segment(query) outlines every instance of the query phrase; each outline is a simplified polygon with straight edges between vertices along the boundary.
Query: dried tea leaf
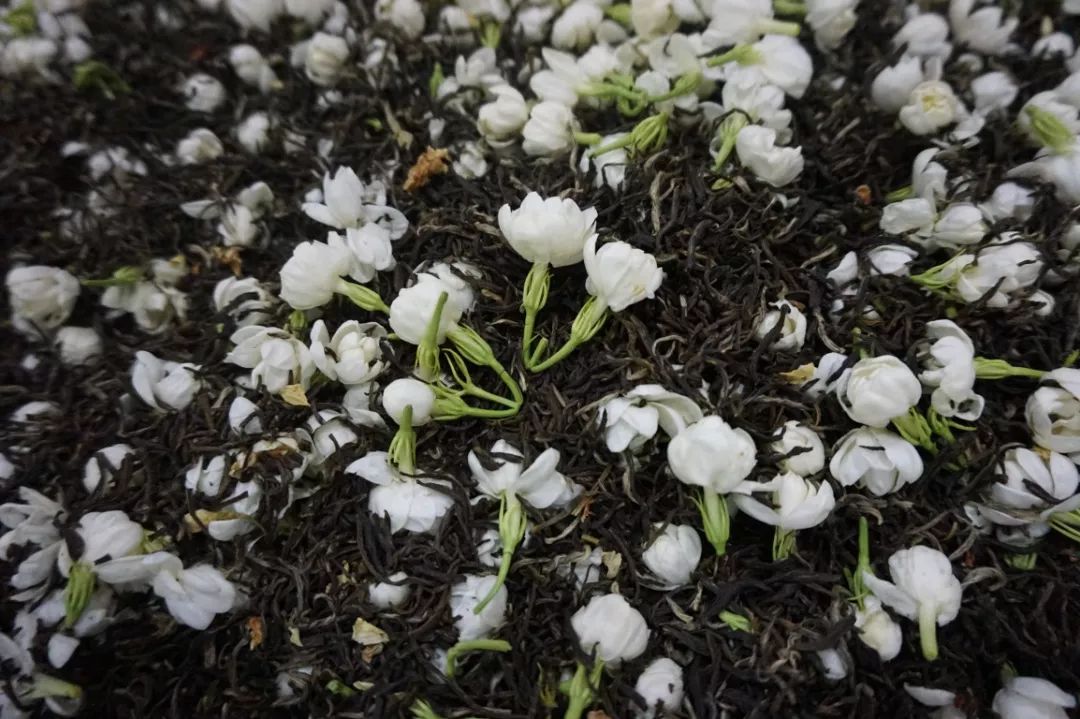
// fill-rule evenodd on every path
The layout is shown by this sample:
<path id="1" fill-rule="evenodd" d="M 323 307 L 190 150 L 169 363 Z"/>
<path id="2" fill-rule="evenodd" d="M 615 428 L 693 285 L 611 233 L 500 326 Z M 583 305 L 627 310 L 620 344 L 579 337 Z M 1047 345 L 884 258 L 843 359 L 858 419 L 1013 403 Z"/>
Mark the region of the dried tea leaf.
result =
<path id="1" fill-rule="evenodd" d="M 293 406 L 306 407 L 310 406 L 304 387 L 299 384 L 293 384 L 284 387 L 280 393 L 282 400 L 287 404 Z"/>

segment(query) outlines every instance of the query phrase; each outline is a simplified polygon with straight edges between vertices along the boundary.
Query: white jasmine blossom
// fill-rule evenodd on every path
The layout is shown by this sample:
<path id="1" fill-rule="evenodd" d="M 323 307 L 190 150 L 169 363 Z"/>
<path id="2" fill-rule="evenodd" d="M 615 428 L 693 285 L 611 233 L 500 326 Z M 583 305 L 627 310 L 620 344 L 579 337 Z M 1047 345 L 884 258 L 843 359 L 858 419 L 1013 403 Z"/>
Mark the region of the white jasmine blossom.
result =
<path id="1" fill-rule="evenodd" d="M 120 470 L 127 457 L 134 455 L 134 450 L 130 445 L 119 443 L 99 449 L 85 464 L 83 475 L 83 485 L 88 493 L 94 493 L 104 480 L 105 486 L 103 493 L 108 491 L 111 487 L 116 473 Z"/>
<path id="2" fill-rule="evenodd" d="M 976 112 L 987 113 L 999 110 L 1007 110 L 1015 100 L 1019 89 L 1012 77 L 1002 71 L 992 71 L 978 76 L 971 81 L 969 88 L 973 98 Z"/>
<path id="3" fill-rule="evenodd" d="M 825 481 L 816 486 L 808 480 L 792 472 L 786 472 L 765 483 L 749 485 L 733 496 L 733 500 L 740 509 L 756 519 L 788 532 L 814 527 L 824 522 L 835 506 L 833 488 Z M 775 507 L 767 505 L 754 498 L 749 492 L 771 491 Z"/>
<path id="4" fill-rule="evenodd" d="M 627 166 L 629 162 L 629 155 L 625 147 L 619 147 L 596 156 L 589 153 L 582 153 L 578 169 L 583 173 L 587 173 L 591 164 L 594 171 L 594 186 L 598 188 L 606 185 L 613 190 L 618 191 L 622 188 L 625 178 Z M 602 136 L 598 144 L 602 146 L 618 142 L 626 137 L 628 133 L 614 133 L 614 134 Z"/>
<path id="5" fill-rule="evenodd" d="M 386 188 L 381 182 L 363 183 L 350 167 L 339 167 L 332 176 L 329 172 L 323 177 L 321 201 L 308 201 L 302 205 L 303 212 L 316 221 L 339 230 L 360 227 L 368 223 L 375 223 L 388 230 L 392 239 L 399 239 L 408 230 L 408 222 L 400 212 L 386 204 Z"/>
<path id="6" fill-rule="evenodd" d="M 217 614 L 228 612 L 234 607 L 237 599 L 236 587 L 217 569 L 205 563 L 177 571 L 164 571 L 157 574 L 153 581 L 154 593 L 163 598 L 169 611 L 178 622 L 199 630 L 206 629 Z"/>
<path id="7" fill-rule="evenodd" d="M 823 443 L 818 433 L 806 425 L 793 420 L 785 423 L 777 432 L 774 441 L 769 445 L 770 450 L 781 456 L 778 465 L 783 471 L 797 474 L 804 477 L 809 477 L 821 471 L 825 465 L 825 451 Z"/>
<path id="8" fill-rule="evenodd" d="M 305 75 L 313 83 L 321 87 L 329 87 L 336 83 L 344 67 L 349 55 L 349 48 L 344 38 L 322 32 L 316 32 L 306 46 L 304 62 Z"/>
<path id="9" fill-rule="evenodd" d="M 805 340 L 806 326 L 806 317 L 797 307 L 786 300 L 782 300 L 769 304 L 770 310 L 759 319 L 754 334 L 760 339 L 764 339 L 780 325 L 780 334 L 771 344 L 772 349 L 779 351 L 798 351 L 802 346 Z"/>
<path id="10" fill-rule="evenodd" d="M 949 84 L 939 80 L 929 80 L 918 84 L 911 92 L 905 105 L 899 109 L 899 120 L 908 130 L 917 135 L 926 135 L 935 133 L 953 123 L 966 112 Z"/>
<path id="11" fill-rule="evenodd" d="M 269 33 L 271 24 L 284 12 L 283 0 L 223 0 L 223 4 L 234 21 L 243 28 L 259 30 L 264 33 Z"/>
<path id="12" fill-rule="evenodd" d="M 287 386 L 297 384 L 307 388 L 316 369 L 308 347 L 286 331 L 271 327 L 253 325 L 238 328 L 229 339 L 235 346 L 225 357 L 226 362 L 251 370 L 250 379 L 245 383 L 252 387 L 263 385 L 272 394 L 280 393 Z"/>
<path id="13" fill-rule="evenodd" d="M 522 130 L 524 152 L 531 156 L 557 157 L 568 153 L 574 145 L 574 131 L 576 123 L 572 110 L 559 102 L 543 101 L 531 107 L 529 117 Z"/>
<path id="14" fill-rule="evenodd" d="M 863 581 L 874 596 L 906 618 L 918 621 L 922 649 L 925 659 L 932 661 L 938 657 L 936 627 L 950 623 L 958 614 L 962 597 L 963 587 L 955 577 L 948 557 L 937 550 L 922 545 L 895 552 L 889 559 L 891 582 L 880 579 L 868 571 L 863 571 Z"/>
<path id="15" fill-rule="evenodd" d="M 944 60 L 951 54 L 952 46 L 948 41 L 950 29 L 948 23 L 944 17 L 935 13 L 922 13 L 914 16 L 897 32 L 892 41 L 895 46 L 905 46 L 905 54 L 922 58 L 940 58 Z"/>
<path id="16" fill-rule="evenodd" d="M 230 49 L 228 58 L 231 65 L 239 78 L 246 84 L 257 88 L 264 94 L 282 87 L 282 83 L 268 62 L 256 48 L 250 45 L 236 45 Z"/>
<path id="17" fill-rule="evenodd" d="M 7 273 L 5 281 L 14 324 L 24 334 L 53 330 L 61 326 L 70 316 L 81 288 L 78 279 L 63 269 L 41 265 L 14 268 Z"/>
<path id="18" fill-rule="evenodd" d="M 897 491 L 904 486 L 919 479 L 923 472 L 923 462 L 916 448 L 903 438 L 887 430 L 868 427 L 863 427 L 848 433 L 835 445 L 828 472 L 844 487 L 859 484 L 876 496 L 882 496 Z"/>
<path id="19" fill-rule="evenodd" d="M 225 476 L 227 455 L 216 455 L 207 461 L 207 457 L 201 457 L 185 473 L 184 485 L 188 491 L 197 492 L 209 497 L 215 497 L 219 495 Z"/>
<path id="20" fill-rule="evenodd" d="M 992 709 L 1000 719 L 1067 719 L 1068 714 L 1065 710 L 1074 708 L 1078 705 L 1076 696 L 1066 692 L 1050 681 L 1039 678 L 1019 676 L 1014 676 L 1009 678 L 993 698 Z"/>
<path id="21" fill-rule="evenodd" d="M 582 211 L 572 199 L 544 198 L 533 191 L 525 197 L 518 208 L 512 210 L 509 204 L 504 204 L 500 209 L 498 217 L 500 230 L 507 242 L 519 255 L 530 262 L 548 264 L 554 267 L 568 266 L 582 261 L 586 243 L 595 237 L 596 210 L 592 207 Z"/>
<path id="22" fill-rule="evenodd" d="M 663 716 L 678 711 L 681 706 L 684 694 L 683 669 L 670 658 L 662 657 L 649 662 L 636 681 L 634 688 L 636 693 L 645 700 L 646 710 L 637 714 L 640 719 L 652 719 L 657 716 Z"/>
<path id="23" fill-rule="evenodd" d="M 997 185 L 990 198 L 979 206 L 983 213 L 991 222 L 1007 218 L 1026 220 L 1030 217 L 1034 209 L 1035 197 L 1033 191 L 1016 183 L 1007 181 Z"/>
<path id="24" fill-rule="evenodd" d="M 863 598 L 863 609 L 856 608 L 855 613 L 856 620 L 855 625 L 859 639 L 865 644 L 877 652 L 882 662 L 887 662 L 897 657 L 902 648 L 902 631 L 900 625 L 885 611 L 881 601 L 874 596 L 870 595 Z"/>
<path id="25" fill-rule="evenodd" d="M 1067 454 L 1080 453 L 1080 370 L 1069 368 L 1058 368 L 1043 376 L 1043 384 L 1032 394 L 1027 403 L 1025 413 L 1028 425 L 1037 444 L 1050 450 Z"/>
<path id="26" fill-rule="evenodd" d="M 1065 101 L 1054 91 L 1045 91 L 1032 96 L 1023 106 L 1017 116 L 1017 124 L 1027 137 L 1030 143 L 1035 146 L 1042 146 L 1046 144 L 1043 136 L 1040 132 L 1040 127 L 1036 119 L 1042 114 L 1048 115 L 1058 122 L 1069 134 L 1076 136 L 1080 131 L 1080 109 Z"/>
<path id="27" fill-rule="evenodd" d="M 342 413 L 331 410 L 322 410 L 313 414 L 304 425 L 311 439 L 312 451 L 310 457 L 311 467 L 320 467 L 343 447 L 357 441 L 358 436 Z"/>
<path id="28" fill-rule="evenodd" d="M 1008 49 L 1010 37 L 1020 22 L 1016 17 L 1004 18 L 1002 8 L 994 5 L 984 6 L 976 9 L 976 0 L 951 0 L 949 6 L 949 18 L 954 36 L 959 42 L 980 53 L 988 55 L 1001 55 Z"/>
<path id="29" fill-rule="evenodd" d="M 263 324 L 271 321 L 275 300 L 256 278 L 250 277 L 242 278 L 228 277 L 221 280 L 215 285 L 212 297 L 214 308 L 217 312 L 226 314 L 240 327 Z"/>
<path id="30" fill-rule="evenodd" d="M 450 332 L 456 327 L 465 309 L 457 304 L 461 296 L 435 275 L 420 274 L 413 285 L 402 289 L 390 305 L 389 322 L 391 328 L 401 340 L 420 347 L 426 337 L 428 326 L 439 311 L 436 335 L 434 339 L 436 345 L 442 344 Z M 443 295 L 447 296 L 441 307 L 440 300 Z"/>
<path id="31" fill-rule="evenodd" d="M 417 39 L 423 32 L 425 24 L 424 8 L 418 0 L 378 0 L 375 5 L 375 16 L 378 21 L 388 22 L 410 39 Z"/>
<path id="32" fill-rule="evenodd" d="M 597 235 L 593 234 L 586 240 L 583 258 L 587 274 L 586 291 L 597 299 L 598 303 L 613 312 L 619 312 L 640 301 L 653 298 L 664 277 L 664 272 L 658 266 L 654 256 L 621 241 L 606 243 L 600 250 L 596 250 Z"/>
<path id="33" fill-rule="evenodd" d="M 575 0 L 566 7 L 552 25 L 550 39 L 552 45 L 557 48 L 565 50 L 583 49 L 593 42 L 594 33 L 604 18 L 601 6 L 586 0 Z"/>
<path id="34" fill-rule="evenodd" d="M 814 33 L 815 44 L 821 49 L 830 50 L 840 47 L 847 35 L 854 27 L 856 20 L 856 14 L 855 9 L 859 0 L 807 0 L 805 22 L 810 26 Z"/>
<path id="35" fill-rule="evenodd" d="M 906 415 L 909 410 L 917 404 L 921 395 L 921 387 L 918 380 L 908 367 L 895 357 L 886 355 L 878 357 L 862 359 L 840 377 L 836 389 L 837 396 L 844 410 L 854 421 L 873 427 L 883 428 L 894 419 Z"/>
<path id="36" fill-rule="evenodd" d="M 1072 57 L 1076 50 L 1075 42 L 1071 36 L 1063 32 L 1054 32 L 1037 39 L 1031 49 L 1031 57 Z"/>
<path id="37" fill-rule="evenodd" d="M 641 614 L 629 604 L 625 598 L 617 594 L 607 594 L 593 597 L 586 606 L 577 610 L 571 618 L 571 624 L 583 651 L 590 654 L 595 650 L 596 656 L 609 666 L 618 666 L 624 660 L 632 660 L 644 653 L 651 632 Z"/>
<path id="38" fill-rule="evenodd" d="M 572 501 L 581 491 L 581 487 L 567 479 L 556 469 L 560 456 L 559 452 L 552 448 L 545 450 L 526 468 L 520 451 L 504 440 L 497 440 L 491 450 L 491 460 L 498 465 L 493 468 L 486 467 L 474 451 L 468 454 L 468 463 L 478 490 L 488 497 L 498 499 L 511 494 L 523 499 L 536 509 L 563 506 Z"/>
<path id="39" fill-rule="evenodd" d="M 93 328 L 85 327 L 66 326 L 59 329 L 56 334 L 55 341 L 61 360 L 65 365 L 73 367 L 90 365 L 102 356 L 104 351 L 102 338 Z"/>
<path id="40" fill-rule="evenodd" d="M 422 485 L 416 478 L 402 474 L 389 463 L 387 452 L 371 452 L 345 467 L 346 474 L 357 475 L 376 486 L 370 492 L 368 503 L 369 511 L 379 517 L 388 516 L 392 534 L 402 530 L 413 532 L 429 532 L 434 530 L 440 521 L 453 504 L 453 498 L 433 487 L 449 488 L 449 482 L 427 479 Z"/>
<path id="41" fill-rule="evenodd" d="M 451 587 L 450 608 L 459 636 L 459 641 L 469 641 L 488 637 L 505 623 L 506 617 L 508 593 L 505 587 L 499 587 L 494 596 L 480 612 L 475 611 L 482 598 L 487 596 L 495 584 L 496 579 L 494 575 L 465 575 L 464 579 Z"/>
<path id="42" fill-rule="evenodd" d="M 689 425 L 701 419 L 703 415 L 699 406 L 686 396 L 668 391 L 659 384 L 637 385 L 627 393 L 609 400 L 600 409 L 605 428 L 605 442 L 610 452 L 621 452 L 628 449 L 636 453 L 662 428 L 669 437 L 674 437 Z"/>
<path id="43" fill-rule="evenodd" d="M 660 530 L 656 536 L 642 554 L 642 559 L 650 571 L 670 587 L 677 587 L 688 583 L 700 560 L 702 548 L 700 539 L 695 529 L 687 525 L 655 524 L 654 531 Z"/>
<path id="44" fill-rule="evenodd" d="M 477 126 L 482 136 L 490 142 L 503 143 L 515 138 L 522 130 L 529 118 L 529 108 L 520 92 L 509 84 L 499 84 L 490 88 L 489 93 L 494 97 L 493 101 L 485 104 L 479 108 Z"/>
<path id="45" fill-rule="evenodd" d="M 342 323 L 331 337 L 323 320 L 317 320 L 311 330 L 309 351 L 314 364 L 324 376 L 333 381 L 338 381 L 347 386 L 366 384 L 380 375 L 386 365 L 381 360 L 382 353 L 380 342 L 386 335 L 385 328 L 375 323 L 360 323 L 352 319 Z"/>
<path id="46" fill-rule="evenodd" d="M 871 88 L 871 95 L 875 104 L 884 111 L 891 113 L 898 113 L 902 107 L 907 104 L 914 89 L 926 80 L 922 67 L 922 62 L 918 57 L 910 55 L 903 55 L 895 65 L 883 69 L 874 79 Z"/>
<path id="47" fill-rule="evenodd" d="M 436 400 L 434 392 L 428 384 L 412 378 L 402 378 L 393 381 L 384 389 L 382 401 L 384 410 L 398 425 L 402 424 L 406 407 L 411 407 L 411 426 L 421 426 L 431 421 L 431 416 Z"/>
<path id="48" fill-rule="evenodd" d="M 224 151 L 222 143 L 212 131 L 206 128 L 196 128 L 178 142 L 175 154 L 182 165 L 193 165 L 211 161 L 221 156 Z"/>
<path id="49" fill-rule="evenodd" d="M 180 93 L 185 99 L 185 105 L 190 110 L 203 113 L 212 113 L 223 104 L 226 98 L 226 92 L 224 86 L 216 79 L 204 73 L 198 73 L 188 78 L 180 88 Z"/>
<path id="50" fill-rule="evenodd" d="M 381 610 L 391 610 L 397 608 L 406 602 L 411 594 L 411 589 L 408 583 L 408 576 L 403 572 L 397 572 L 390 575 L 385 582 L 380 582 L 370 585 L 368 589 L 368 599 L 375 607 Z"/>
<path id="51" fill-rule="evenodd" d="M 1076 492 L 1080 484 L 1080 471 L 1069 458 L 1056 452 L 1036 452 L 1022 448 L 1013 448 L 1006 452 L 997 468 L 1002 478 L 991 487 L 990 503 L 973 505 L 978 517 L 998 526 L 998 537 L 1001 542 L 1023 548 L 1049 533 L 1051 520 L 1055 514 L 1069 512 L 1080 507 L 1080 495 Z"/>
<path id="52" fill-rule="evenodd" d="M 919 357 L 925 369 L 919 376 L 923 384 L 934 389 L 931 399 L 933 408 L 942 416 L 974 421 L 981 415 L 984 404 L 984 399 L 973 391 L 976 376 L 974 347 L 969 337 L 951 320 L 935 320 L 926 325 L 927 341 L 920 346 Z"/>
<path id="53" fill-rule="evenodd" d="M 138 351 L 131 369 L 131 382 L 136 394 L 148 405 L 156 409 L 166 411 L 172 410 L 176 411 L 186 409 L 202 386 L 202 381 L 195 375 L 202 367 L 189 363 L 180 363 L 160 359 L 148 352 Z"/>
<path id="54" fill-rule="evenodd" d="M 252 154 L 258 154 L 268 147 L 270 139 L 271 119 L 267 112 L 254 112 L 249 115 L 238 124 L 235 131 L 237 140 L 246 151 Z"/>

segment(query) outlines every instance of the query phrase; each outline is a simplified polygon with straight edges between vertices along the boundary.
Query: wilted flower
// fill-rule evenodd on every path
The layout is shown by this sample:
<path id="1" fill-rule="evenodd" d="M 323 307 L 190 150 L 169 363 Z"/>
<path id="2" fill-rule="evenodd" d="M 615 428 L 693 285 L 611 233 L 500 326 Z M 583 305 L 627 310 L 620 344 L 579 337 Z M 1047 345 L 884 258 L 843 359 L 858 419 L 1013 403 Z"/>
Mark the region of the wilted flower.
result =
<path id="1" fill-rule="evenodd" d="M 221 280 L 215 285 L 212 297 L 214 309 L 218 312 L 227 314 L 240 327 L 263 324 L 271 319 L 275 300 L 256 278 L 250 277 L 242 278 L 228 277 Z"/>
<path id="2" fill-rule="evenodd" d="M 99 449 L 85 464 L 83 475 L 83 485 L 88 493 L 94 493 L 104 479 L 106 487 L 102 492 L 107 492 L 111 488 L 114 476 L 121 468 L 127 457 L 135 454 L 133 449 L 130 445 L 119 443 Z"/>
<path id="3" fill-rule="evenodd" d="M 902 648 L 902 632 L 900 626 L 884 609 L 880 600 L 871 595 L 863 598 L 864 609 L 856 608 L 855 613 L 856 620 L 855 625 L 859 639 L 865 644 L 877 652 L 882 662 L 889 661 L 897 656 Z"/>
<path id="4" fill-rule="evenodd" d="M 464 580 L 451 586 L 450 609 L 461 641 L 469 641 L 487 637 L 505 623 L 508 593 L 505 587 L 499 587 L 492 600 L 488 602 L 480 612 L 475 611 L 479 602 L 491 592 L 496 580 L 495 575 L 465 575 Z"/>
<path id="5" fill-rule="evenodd" d="M 59 329 L 56 334 L 55 341 L 61 360 L 67 366 L 83 366 L 91 364 L 103 354 L 103 344 L 101 336 L 93 328 L 85 327 L 66 326 Z"/>
<path id="6" fill-rule="evenodd" d="M 755 332 L 756 336 L 760 339 L 764 339 L 780 325 L 779 335 L 773 342 L 771 346 L 773 350 L 784 351 L 791 350 L 798 351 L 802 346 L 805 339 L 806 325 L 806 317 L 797 307 L 786 300 L 781 300 L 768 305 L 772 308 L 759 319 Z"/>
<path id="7" fill-rule="evenodd" d="M 403 572 L 395 572 L 388 577 L 387 581 L 375 583 L 368 587 L 368 599 L 375 607 L 381 610 L 395 609 L 406 601 L 412 592 L 407 582 L 408 576 Z"/>

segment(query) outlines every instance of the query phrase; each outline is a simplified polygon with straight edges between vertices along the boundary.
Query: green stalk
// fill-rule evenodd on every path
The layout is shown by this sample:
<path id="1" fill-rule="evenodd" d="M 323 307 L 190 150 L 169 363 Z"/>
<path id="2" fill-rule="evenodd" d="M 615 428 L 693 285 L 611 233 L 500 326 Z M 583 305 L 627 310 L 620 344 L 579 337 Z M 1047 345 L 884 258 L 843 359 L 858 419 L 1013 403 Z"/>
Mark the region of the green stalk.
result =
<path id="1" fill-rule="evenodd" d="M 719 557 L 726 553 L 726 545 L 730 537 L 730 517 L 726 500 L 714 490 L 703 487 L 701 500 L 697 502 L 703 521 L 703 526 L 707 539 L 713 547 Z"/>
<path id="2" fill-rule="evenodd" d="M 388 455 L 390 462 L 398 468 L 401 472 L 411 475 L 415 473 L 416 434 L 412 424 L 413 409 L 411 405 L 406 405 L 402 412 L 402 421 L 390 444 Z"/>
<path id="3" fill-rule="evenodd" d="M 530 360 L 536 319 L 538 313 L 547 303 L 550 284 L 550 271 L 548 262 L 538 262 L 533 264 L 526 278 L 524 286 L 522 308 L 525 315 L 522 343 L 522 358 L 527 368 Z"/>
<path id="4" fill-rule="evenodd" d="M 509 572 L 514 552 L 524 537 L 527 522 L 522 505 L 513 492 L 504 492 L 500 499 L 499 526 L 499 533 L 502 550 L 499 570 L 495 582 L 487 594 L 474 608 L 474 614 L 480 614 L 494 598 L 500 588 L 504 585 Z"/>
<path id="5" fill-rule="evenodd" d="M 504 653 L 511 651 L 511 644 L 504 640 L 481 639 L 459 642 L 449 649 L 446 657 L 445 674 L 452 679 L 456 671 L 457 660 L 460 655 L 468 652 L 481 651 L 490 651 Z"/>
<path id="6" fill-rule="evenodd" d="M 918 614 L 920 645 L 924 658 L 929 661 L 935 661 L 939 655 L 936 633 L 936 609 L 932 604 L 924 603 L 919 605 Z"/>

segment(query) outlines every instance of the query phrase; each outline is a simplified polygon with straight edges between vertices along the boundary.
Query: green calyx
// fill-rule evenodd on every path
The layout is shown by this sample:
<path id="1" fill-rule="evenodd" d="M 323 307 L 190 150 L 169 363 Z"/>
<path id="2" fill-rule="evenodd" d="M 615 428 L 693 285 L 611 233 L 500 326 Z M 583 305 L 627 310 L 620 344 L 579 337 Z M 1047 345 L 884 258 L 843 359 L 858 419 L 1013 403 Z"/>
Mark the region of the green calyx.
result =
<path id="1" fill-rule="evenodd" d="M 591 671 L 579 662 L 574 675 L 570 681 L 563 684 L 559 690 L 569 698 L 568 708 L 564 714 L 564 719 L 580 719 L 585 710 L 595 699 L 602 673 L 603 662 L 597 658 Z"/>
<path id="2" fill-rule="evenodd" d="M 426 327 L 424 335 L 416 351 L 415 368 L 417 376 L 429 381 L 437 378 L 441 372 L 439 360 L 440 355 L 439 344 L 439 333 L 442 313 L 448 300 L 448 293 L 444 291 L 440 295 Z"/>
<path id="3" fill-rule="evenodd" d="M 85 609 L 94 591 L 96 583 L 96 576 L 91 565 L 81 561 L 73 563 L 69 572 L 68 582 L 64 591 L 65 617 L 65 627 L 70 628 L 78 621 Z"/>
<path id="4" fill-rule="evenodd" d="M 631 4 L 627 3 L 615 3 L 604 9 L 604 14 L 608 17 L 626 28 L 632 28 Z"/>
<path id="5" fill-rule="evenodd" d="M 796 533 L 792 530 L 786 530 L 778 526 L 774 529 L 774 536 L 772 548 L 772 556 L 774 561 L 780 561 L 789 558 L 794 549 L 796 542 Z"/>
<path id="6" fill-rule="evenodd" d="M 713 170 L 718 173 L 722 171 L 735 146 L 736 140 L 740 131 L 749 124 L 749 118 L 741 110 L 730 114 L 721 121 L 716 134 L 720 138 L 721 143 L 714 158 Z"/>
<path id="7" fill-rule="evenodd" d="M 523 539 L 527 524 L 527 519 L 520 501 L 513 492 L 504 492 L 500 499 L 499 524 L 499 534 L 502 552 L 498 574 L 496 580 L 487 594 L 474 608 L 474 614 L 480 614 L 494 598 L 499 590 L 504 584 L 510 568 L 514 551 Z"/>
<path id="8" fill-rule="evenodd" d="M 89 60 L 75 66 L 72 77 L 73 86 L 79 90 L 95 89 L 101 92 L 103 96 L 110 100 L 114 99 L 119 95 L 131 93 L 131 87 L 115 70 L 102 62 L 97 60 Z"/>
<path id="9" fill-rule="evenodd" d="M 375 311 L 385 314 L 389 314 L 389 308 L 377 293 L 367 287 L 339 278 L 334 288 L 335 292 L 344 296 L 357 306 L 368 311 Z"/>
<path id="10" fill-rule="evenodd" d="M 1042 145 L 1056 154 L 1065 154 L 1074 146 L 1076 139 L 1074 135 L 1056 115 L 1038 106 L 1030 105 L 1024 109 L 1030 123 L 1030 128 Z"/>
<path id="11" fill-rule="evenodd" d="M 935 661 L 939 655 L 936 633 L 937 621 L 936 607 L 932 603 L 926 602 L 919 605 L 918 612 L 918 618 L 920 645 L 924 658 L 928 661 Z"/>
<path id="12" fill-rule="evenodd" d="M 142 268 L 134 266 L 123 266 L 116 269 L 109 278 L 95 279 L 85 279 L 81 280 L 81 284 L 86 287 L 97 288 L 104 288 L 116 286 L 125 286 L 132 285 L 143 279 L 144 275 Z"/>
<path id="13" fill-rule="evenodd" d="M 720 612 L 719 616 L 719 620 L 731 629 L 735 631 L 740 631 L 748 633 L 752 632 L 752 625 L 751 620 L 747 617 L 738 613 L 725 610 Z"/>
<path id="14" fill-rule="evenodd" d="M 397 431 L 391 441 L 388 452 L 388 461 L 402 473 L 411 475 L 415 473 L 416 469 L 415 457 L 416 453 L 416 435 L 412 423 L 413 409 L 411 405 L 406 405 L 402 412 L 401 422 Z"/>
<path id="15" fill-rule="evenodd" d="M 736 62 L 744 65 L 751 64 L 755 64 L 761 61 L 761 55 L 752 45 L 746 44 L 741 45 L 737 45 L 726 52 L 708 59 L 706 64 L 710 67 L 716 67 L 731 62 Z"/>
<path id="16" fill-rule="evenodd" d="M 902 437 L 912 444 L 923 448 L 932 454 L 936 454 L 938 449 L 933 440 L 934 432 L 926 418 L 913 406 L 908 410 L 907 414 L 894 418 L 892 423 Z"/>
<path id="17" fill-rule="evenodd" d="M 547 348 L 547 341 L 543 339 L 537 344 L 526 364 L 527 368 L 533 372 L 540 372 L 550 368 L 570 355 L 577 347 L 593 338 L 603 326 L 609 314 L 608 308 L 594 296 L 590 296 L 581 309 L 572 324 L 569 339 L 560 349 L 545 359 L 541 360 Z"/>
<path id="18" fill-rule="evenodd" d="M 726 554 L 726 545 L 730 537 L 730 517 L 726 499 L 711 489 L 703 488 L 701 500 L 695 500 L 702 518 L 703 528 L 707 539 L 719 556 Z"/>
<path id="19" fill-rule="evenodd" d="M 1021 377 L 1039 379 L 1046 375 L 1046 371 L 1012 365 L 1005 360 L 976 357 L 974 363 L 977 379 L 990 380 L 997 380 L 1012 377 Z"/>

